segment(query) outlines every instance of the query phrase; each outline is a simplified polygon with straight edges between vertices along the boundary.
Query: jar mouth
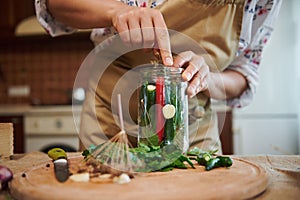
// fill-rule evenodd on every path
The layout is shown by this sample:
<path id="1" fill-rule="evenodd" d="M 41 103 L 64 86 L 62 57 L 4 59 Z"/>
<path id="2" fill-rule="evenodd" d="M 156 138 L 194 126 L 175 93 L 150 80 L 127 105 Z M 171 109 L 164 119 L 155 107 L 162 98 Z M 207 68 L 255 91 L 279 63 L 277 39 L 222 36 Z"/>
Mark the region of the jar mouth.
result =
<path id="1" fill-rule="evenodd" d="M 184 70 L 185 69 L 181 68 L 169 67 L 162 64 L 143 64 L 145 65 L 140 65 L 135 68 L 136 71 L 140 73 L 150 73 L 150 72 L 156 76 L 160 76 L 177 77 L 181 77 L 181 75 Z"/>

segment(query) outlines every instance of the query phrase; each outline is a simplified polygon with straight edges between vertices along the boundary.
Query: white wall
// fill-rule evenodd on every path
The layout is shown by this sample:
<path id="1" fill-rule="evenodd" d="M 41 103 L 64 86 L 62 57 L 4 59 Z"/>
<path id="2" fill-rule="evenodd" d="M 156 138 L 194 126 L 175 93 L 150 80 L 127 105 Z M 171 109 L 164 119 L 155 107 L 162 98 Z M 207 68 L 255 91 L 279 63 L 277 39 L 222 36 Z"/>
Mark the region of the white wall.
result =
<path id="1" fill-rule="evenodd" d="M 300 100 L 300 68 L 300 39 L 299 35 L 300 19 L 300 0 L 283 0 L 282 6 L 276 26 L 268 45 L 263 54 L 263 59 L 261 64 L 260 73 L 261 78 L 256 97 L 251 105 L 242 109 L 234 110 L 234 150 L 236 154 L 298 154 L 300 151 L 299 124 L 300 122 L 298 118 L 300 107 L 299 98 Z"/>
<path id="2" fill-rule="evenodd" d="M 295 64 L 297 71 L 297 79 L 298 103 L 298 145 L 299 143 L 298 149 L 298 153 L 300 153 L 300 15 L 299 11 L 300 7 L 300 1 L 298 0 L 293 0 L 293 20 L 295 24 L 295 36 L 296 34 L 295 41 L 295 52 L 294 54 Z"/>
<path id="3" fill-rule="evenodd" d="M 295 41 L 297 40 L 295 23 L 292 18 L 293 6 L 293 2 L 299 2 L 299 0 L 283 0 L 282 6 L 280 12 L 274 31 L 268 44 L 264 50 L 262 62 L 260 68 L 260 84 L 257 90 L 257 94 L 253 103 L 249 106 L 239 111 L 240 112 L 259 114 L 257 113 L 266 114 L 295 114 L 297 113 L 295 109 L 298 103 L 297 98 L 298 88 L 294 88 L 298 85 L 296 77 L 297 68 L 295 64 Z"/>

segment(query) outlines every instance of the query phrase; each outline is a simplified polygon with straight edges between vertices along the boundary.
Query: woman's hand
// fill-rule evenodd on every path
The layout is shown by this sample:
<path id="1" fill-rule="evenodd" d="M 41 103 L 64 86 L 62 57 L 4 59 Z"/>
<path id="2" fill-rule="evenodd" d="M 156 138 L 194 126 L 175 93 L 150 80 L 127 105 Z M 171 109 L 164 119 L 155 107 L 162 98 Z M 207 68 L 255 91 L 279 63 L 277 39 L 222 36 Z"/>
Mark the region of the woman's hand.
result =
<path id="1" fill-rule="evenodd" d="M 197 93 L 208 90 L 208 80 L 210 73 L 209 68 L 204 59 L 202 56 L 198 55 L 191 51 L 186 51 L 179 54 L 178 55 L 174 60 L 173 66 L 176 67 L 180 67 L 185 68 L 184 72 L 183 72 L 182 76 L 184 80 L 189 82 L 189 85 L 187 89 L 187 93 L 189 97 L 194 97 Z"/>
<path id="2" fill-rule="evenodd" d="M 191 97 L 195 96 L 197 93 L 202 92 L 209 97 L 216 99 L 223 100 L 230 99 L 238 97 L 246 90 L 248 86 L 246 78 L 242 74 L 238 72 L 233 70 L 227 69 L 221 72 L 211 72 L 203 56 L 198 55 L 191 51 L 187 51 L 179 54 L 174 60 L 173 67 L 181 67 L 185 69 L 182 75 L 183 79 L 189 82 L 189 85 L 187 89 L 187 94 Z"/>
<path id="3" fill-rule="evenodd" d="M 161 12 L 155 9 L 147 8 L 143 8 L 131 6 L 124 5 L 120 9 L 116 9 L 113 15 L 112 20 L 113 25 L 120 35 L 121 38 L 124 43 L 132 45 L 136 45 L 141 48 L 157 48 L 159 49 L 162 60 L 165 65 L 170 66 L 173 64 L 173 60 L 171 52 L 170 41 L 168 30 Z"/>
<path id="4" fill-rule="evenodd" d="M 141 48 L 156 48 L 160 49 L 160 55 L 164 64 L 170 67 L 173 63 L 173 58 L 171 52 L 169 33 L 163 17 L 160 11 L 156 9 L 141 7 L 130 6 L 122 2 L 114 0 L 84 0 L 86 1 L 78 0 L 47 0 L 47 6 L 53 16 L 60 21 L 73 27 L 86 29 L 87 28 L 100 28 L 112 26 L 118 31 L 123 42 L 137 45 Z"/>

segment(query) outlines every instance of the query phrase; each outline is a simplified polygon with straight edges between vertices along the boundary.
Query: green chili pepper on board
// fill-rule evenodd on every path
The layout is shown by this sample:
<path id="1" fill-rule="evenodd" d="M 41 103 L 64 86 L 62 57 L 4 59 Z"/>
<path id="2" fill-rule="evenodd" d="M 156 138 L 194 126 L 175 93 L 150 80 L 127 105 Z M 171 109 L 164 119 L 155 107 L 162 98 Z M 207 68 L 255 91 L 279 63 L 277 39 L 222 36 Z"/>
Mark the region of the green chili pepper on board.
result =
<path id="1" fill-rule="evenodd" d="M 210 170 L 214 168 L 220 167 L 220 159 L 218 158 L 213 158 L 211 159 L 205 163 L 205 168 L 206 170 Z"/>
<path id="2" fill-rule="evenodd" d="M 211 159 L 205 164 L 205 168 L 206 170 L 210 170 L 214 168 L 223 167 L 228 167 L 232 166 L 232 162 L 233 163 L 231 158 L 230 157 L 222 156 L 218 156 L 216 157 Z"/>
<path id="3" fill-rule="evenodd" d="M 199 165 L 205 165 L 211 158 L 212 157 L 211 154 L 207 153 L 199 153 L 201 154 L 197 155 L 196 160 L 197 161 Z"/>
<path id="4" fill-rule="evenodd" d="M 195 147 L 187 152 L 187 154 L 191 160 L 196 160 L 199 165 L 201 165 L 205 166 L 205 170 L 209 170 L 220 167 L 228 167 L 232 166 L 233 162 L 233 161 L 230 157 L 226 156 L 216 156 L 215 153 L 217 152 L 216 150 L 212 151 L 206 151 L 201 149 L 197 147 Z"/>
<path id="5" fill-rule="evenodd" d="M 223 167 L 228 167 L 232 166 L 233 162 L 231 158 L 227 156 L 218 156 L 216 157 L 220 159 L 219 163 L 220 161 L 220 166 Z"/>

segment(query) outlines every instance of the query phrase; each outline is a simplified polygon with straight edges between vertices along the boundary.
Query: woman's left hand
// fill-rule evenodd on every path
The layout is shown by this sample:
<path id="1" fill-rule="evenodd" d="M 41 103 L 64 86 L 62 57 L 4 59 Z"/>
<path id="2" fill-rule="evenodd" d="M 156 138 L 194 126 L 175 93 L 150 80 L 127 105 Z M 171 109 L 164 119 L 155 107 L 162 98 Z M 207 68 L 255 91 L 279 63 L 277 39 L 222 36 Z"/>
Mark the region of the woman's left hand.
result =
<path id="1" fill-rule="evenodd" d="M 173 67 L 181 68 L 185 68 L 184 72 L 183 72 L 182 76 L 184 80 L 189 82 L 188 88 L 187 89 L 187 93 L 189 97 L 194 97 L 197 93 L 208 90 L 208 83 L 209 75 L 210 73 L 209 68 L 205 61 L 205 60 L 202 56 L 198 55 L 191 51 L 186 51 L 177 55 L 174 59 Z"/>

